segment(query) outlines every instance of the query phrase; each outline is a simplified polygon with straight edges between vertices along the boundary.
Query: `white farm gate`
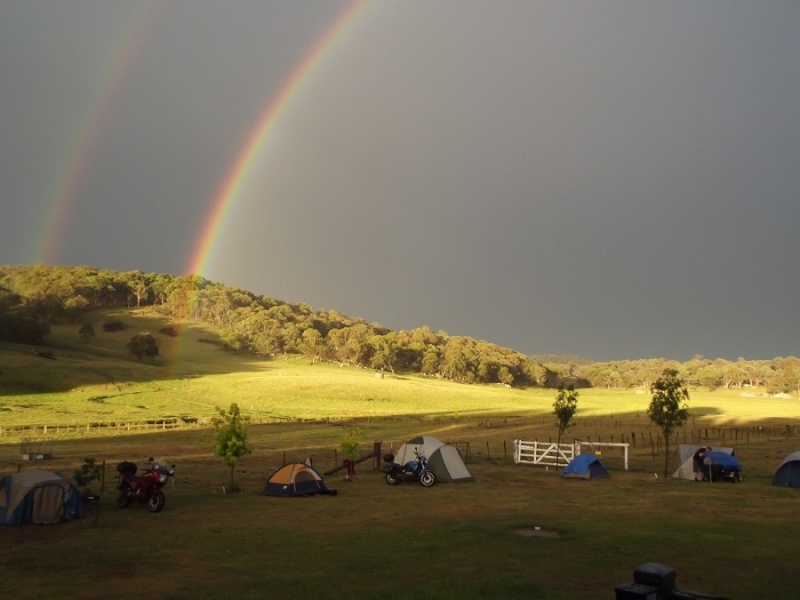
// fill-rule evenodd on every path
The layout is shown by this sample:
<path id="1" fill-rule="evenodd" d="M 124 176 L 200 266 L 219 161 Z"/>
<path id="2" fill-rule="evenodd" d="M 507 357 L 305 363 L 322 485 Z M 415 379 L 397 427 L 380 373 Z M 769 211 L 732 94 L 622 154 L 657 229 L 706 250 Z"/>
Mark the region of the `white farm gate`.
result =
<path id="1" fill-rule="evenodd" d="M 624 470 L 628 472 L 629 466 L 629 443 L 610 443 L 588 442 L 583 442 L 579 440 L 576 440 L 576 446 L 578 450 L 578 454 L 582 453 L 585 446 L 591 447 L 593 453 L 599 456 L 601 452 L 596 449 L 604 447 L 609 448 L 621 448 L 623 453 L 624 461 Z"/>
<path id="2" fill-rule="evenodd" d="M 575 440 L 573 444 L 540 443 L 536 441 L 530 441 L 514 440 L 514 463 L 519 464 L 535 464 L 549 466 L 565 466 L 578 455 L 582 453 L 583 446 L 588 446 L 594 449 L 600 447 L 618 447 L 623 449 L 624 457 L 624 468 L 627 472 L 629 465 L 629 443 L 594 443 Z"/>
<path id="3" fill-rule="evenodd" d="M 538 441 L 525 441 L 516 439 L 514 442 L 514 462 L 517 464 L 533 464 L 549 466 L 565 466 L 571 462 L 576 454 L 576 444 L 539 443 Z"/>

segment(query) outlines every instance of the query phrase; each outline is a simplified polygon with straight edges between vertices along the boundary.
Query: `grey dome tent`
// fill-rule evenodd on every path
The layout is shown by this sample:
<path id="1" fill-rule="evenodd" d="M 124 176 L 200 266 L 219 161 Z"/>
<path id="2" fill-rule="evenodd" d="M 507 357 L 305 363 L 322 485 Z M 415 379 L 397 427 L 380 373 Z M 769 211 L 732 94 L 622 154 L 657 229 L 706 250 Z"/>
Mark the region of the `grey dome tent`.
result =
<path id="1" fill-rule="evenodd" d="M 417 459 L 414 453 L 416 448 L 427 458 L 429 469 L 434 473 L 437 483 L 457 483 L 472 482 L 473 478 L 465 465 L 461 455 L 457 448 L 430 436 L 419 436 L 409 440 L 398 449 L 394 456 L 394 461 L 400 465 Z"/>
<path id="2" fill-rule="evenodd" d="M 786 456 L 784 460 L 779 465 L 773 477 L 772 485 L 787 487 L 791 487 L 800 488 L 800 451 L 796 451 Z"/>
<path id="3" fill-rule="evenodd" d="M 79 491 L 73 484 L 56 473 L 42 470 L 29 470 L 4 476 L 0 481 L 0 523 L 8 525 L 17 525 L 25 523 L 44 524 L 52 524 L 83 517 L 84 513 Z"/>

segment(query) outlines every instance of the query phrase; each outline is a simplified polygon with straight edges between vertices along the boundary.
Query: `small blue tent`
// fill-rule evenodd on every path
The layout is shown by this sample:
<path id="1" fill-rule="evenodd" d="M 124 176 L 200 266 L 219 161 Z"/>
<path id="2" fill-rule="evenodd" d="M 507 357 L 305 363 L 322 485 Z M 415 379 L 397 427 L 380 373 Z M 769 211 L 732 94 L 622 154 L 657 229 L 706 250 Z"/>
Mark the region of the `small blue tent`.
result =
<path id="1" fill-rule="evenodd" d="M 800 488 L 800 450 L 790 454 L 781 462 L 774 475 L 772 485 L 787 487 L 793 487 Z"/>
<path id="2" fill-rule="evenodd" d="M 563 470 L 560 477 L 565 478 L 592 479 L 609 477 L 609 472 L 599 459 L 595 456 L 591 454 L 580 454 L 573 459 Z"/>
<path id="3" fill-rule="evenodd" d="M 24 523 L 48 524 L 72 520 L 84 516 L 80 493 L 73 484 L 56 473 L 40 470 L 29 470 L 4 476 L 0 481 L 0 523 L 8 525 L 16 525 Z"/>

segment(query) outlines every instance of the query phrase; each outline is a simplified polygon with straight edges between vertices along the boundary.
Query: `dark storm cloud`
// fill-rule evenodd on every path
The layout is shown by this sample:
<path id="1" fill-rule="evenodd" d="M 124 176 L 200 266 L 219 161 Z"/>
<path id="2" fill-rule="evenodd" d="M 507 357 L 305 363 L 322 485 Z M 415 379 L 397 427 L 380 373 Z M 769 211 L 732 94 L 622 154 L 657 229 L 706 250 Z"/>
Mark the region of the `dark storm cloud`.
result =
<path id="1" fill-rule="evenodd" d="M 206 277 L 253 291 L 367 318 L 397 329 L 424 325 L 536 353 L 572 353 L 599 359 L 690 356 L 767 358 L 798 353 L 795 313 L 800 152 L 800 76 L 798 72 L 800 5 L 789 2 L 390 2 L 373 2 L 325 54 L 283 115 L 231 210 Z M 59 257 L 61 263 L 181 273 L 209 208 L 250 128 L 303 55 L 343 8 L 344 3 L 97 3 L 77 1 L 61 3 L 7 3 L 0 10 L 0 152 L 5 207 L 15 221 L 3 220 L 0 263 L 32 262 L 29 236 L 37 234 L 62 160 L 91 100 L 91 91 L 125 29 L 150 10 L 159 12 L 125 78 L 90 161 Z"/>

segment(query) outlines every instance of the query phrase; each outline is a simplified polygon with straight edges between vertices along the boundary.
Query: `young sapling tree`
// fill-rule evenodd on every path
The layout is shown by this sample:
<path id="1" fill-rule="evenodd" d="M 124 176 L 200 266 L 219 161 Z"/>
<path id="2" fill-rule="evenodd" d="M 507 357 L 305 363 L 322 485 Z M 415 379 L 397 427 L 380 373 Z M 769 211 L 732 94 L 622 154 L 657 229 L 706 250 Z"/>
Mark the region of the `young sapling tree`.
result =
<path id="1" fill-rule="evenodd" d="M 354 463 L 359 458 L 358 445 L 359 447 L 360 428 L 354 427 L 347 433 L 340 443 L 340 447 L 345 456 Z M 346 472 L 345 479 L 350 480 L 350 473 Z"/>
<path id="2" fill-rule="evenodd" d="M 689 417 L 688 408 L 689 393 L 682 379 L 679 378 L 677 369 L 665 368 L 661 376 L 650 387 L 652 398 L 647 411 L 650 420 L 661 429 L 665 444 L 665 457 L 664 478 L 668 475 L 669 448 L 669 440 L 674 431 L 685 424 Z"/>
<path id="3" fill-rule="evenodd" d="M 573 385 L 570 385 L 566 388 L 559 386 L 553 406 L 553 413 L 556 418 L 556 424 L 558 428 L 557 449 L 558 447 L 556 461 L 558 464 L 560 457 L 560 446 L 562 435 L 572 424 L 572 420 L 577 411 L 577 406 L 579 393 L 575 390 Z"/>
<path id="4" fill-rule="evenodd" d="M 73 478 L 80 489 L 82 497 L 88 497 L 97 495 L 92 488 L 91 483 L 102 480 L 102 470 L 101 466 L 97 464 L 95 458 L 87 457 L 79 469 L 74 472 Z"/>
<path id="5" fill-rule="evenodd" d="M 237 491 L 238 487 L 234 479 L 234 468 L 240 458 L 252 452 L 252 448 L 247 439 L 246 425 L 249 421 L 249 417 L 242 415 L 237 403 L 232 403 L 227 411 L 217 406 L 218 416 L 213 420 L 216 434 L 215 455 L 222 458 L 224 464 L 230 468 L 230 479 L 229 483 L 231 491 Z"/>

